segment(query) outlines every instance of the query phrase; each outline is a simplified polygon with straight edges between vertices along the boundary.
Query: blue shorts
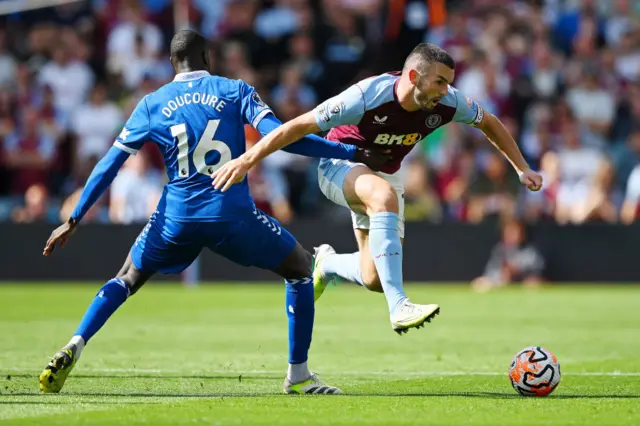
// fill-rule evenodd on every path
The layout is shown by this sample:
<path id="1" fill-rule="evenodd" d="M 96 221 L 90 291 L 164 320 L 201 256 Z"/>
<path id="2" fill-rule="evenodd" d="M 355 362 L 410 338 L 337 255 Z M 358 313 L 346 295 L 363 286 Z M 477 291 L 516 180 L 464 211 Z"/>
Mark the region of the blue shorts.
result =
<path id="1" fill-rule="evenodd" d="M 137 269 L 150 273 L 158 272 L 166 274 L 172 274 L 181 272 L 188 267 L 205 247 L 237 264 L 271 270 L 277 268 L 295 249 L 296 239 L 274 219 L 258 210 L 248 210 L 246 215 L 237 218 L 232 221 L 208 222 L 179 222 L 165 216 L 160 212 L 155 212 L 132 246 L 130 254 L 134 265 Z"/>

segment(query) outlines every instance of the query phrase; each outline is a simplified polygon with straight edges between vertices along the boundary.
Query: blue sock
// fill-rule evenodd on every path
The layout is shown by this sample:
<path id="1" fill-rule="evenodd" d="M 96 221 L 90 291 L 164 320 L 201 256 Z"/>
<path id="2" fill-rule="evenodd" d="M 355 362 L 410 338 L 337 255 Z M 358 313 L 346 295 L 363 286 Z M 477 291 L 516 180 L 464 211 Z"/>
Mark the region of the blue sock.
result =
<path id="1" fill-rule="evenodd" d="M 387 300 L 390 313 L 393 314 L 395 310 L 406 297 L 403 287 L 402 266 L 402 248 L 401 241 L 398 229 L 399 217 L 396 213 L 388 212 L 381 212 L 370 216 L 369 239 L 369 246 L 384 293 Z"/>
<path id="2" fill-rule="evenodd" d="M 344 280 L 356 283 L 364 287 L 360 263 L 360 252 L 354 252 L 356 253 L 344 254 L 331 254 L 326 257 L 321 264 L 322 266 L 322 272 L 328 276 L 336 276 Z"/>
<path id="3" fill-rule="evenodd" d="M 129 290 L 126 284 L 120 278 L 114 278 L 107 282 L 99 291 L 89 307 L 74 335 L 83 337 L 85 344 L 103 326 L 108 319 L 129 296 Z"/>
<path id="4" fill-rule="evenodd" d="M 298 364 L 305 363 L 308 358 L 308 354 L 312 338 L 314 319 L 314 291 L 311 277 L 285 280 L 286 284 L 286 306 L 288 319 L 289 341 L 289 364 Z"/>

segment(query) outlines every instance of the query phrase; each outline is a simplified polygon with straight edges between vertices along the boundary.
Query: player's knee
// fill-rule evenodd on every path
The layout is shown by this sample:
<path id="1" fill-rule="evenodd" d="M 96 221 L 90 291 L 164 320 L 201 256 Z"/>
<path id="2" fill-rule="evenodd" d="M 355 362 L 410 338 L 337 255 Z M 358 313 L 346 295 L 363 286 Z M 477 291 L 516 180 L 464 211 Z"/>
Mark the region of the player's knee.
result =
<path id="1" fill-rule="evenodd" d="M 385 181 L 385 182 L 378 185 L 372 189 L 372 193 L 366 203 L 367 207 L 367 213 L 369 216 L 376 213 L 387 212 L 398 213 L 399 211 L 398 198 L 397 193 L 393 187 Z"/>
<path id="2" fill-rule="evenodd" d="M 298 245 L 294 251 L 284 263 L 276 272 L 286 279 L 298 279 L 308 277 L 312 274 L 313 255 L 299 245 Z"/>
<path id="3" fill-rule="evenodd" d="M 127 265 L 125 265 L 118 275 L 118 278 L 122 280 L 128 288 L 130 296 L 134 295 L 144 284 L 148 280 L 148 276 L 137 269 L 134 265 L 130 263 Z"/>

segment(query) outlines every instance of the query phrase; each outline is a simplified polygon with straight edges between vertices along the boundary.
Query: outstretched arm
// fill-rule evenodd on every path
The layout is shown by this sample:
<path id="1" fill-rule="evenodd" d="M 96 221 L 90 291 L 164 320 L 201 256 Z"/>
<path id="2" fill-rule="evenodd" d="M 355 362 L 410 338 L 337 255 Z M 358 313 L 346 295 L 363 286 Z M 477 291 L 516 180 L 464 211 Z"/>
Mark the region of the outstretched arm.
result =
<path id="1" fill-rule="evenodd" d="M 501 121 L 494 115 L 486 111 L 474 101 L 469 98 L 464 96 L 456 89 L 450 86 L 449 89 L 449 95 L 456 98 L 452 101 L 456 103 L 456 111 L 452 121 L 461 122 L 480 129 L 494 146 L 507 158 L 517 172 L 522 184 L 526 185 L 529 190 L 534 191 L 540 190 L 542 186 L 542 176 L 530 169 L 514 139 Z"/>
<path id="2" fill-rule="evenodd" d="M 485 111 L 483 119 L 477 126 L 485 135 L 489 140 L 507 159 L 518 173 L 526 171 L 529 167 L 521 153 L 514 139 L 501 121 L 494 115 Z"/>
<path id="3" fill-rule="evenodd" d="M 529 167 L 514 139 L 501 121 L 495 115 L 485 112 L 482 120 L 477 127 L 484 133 L 489 140 L 507 159 L 512 165 L 517 172 L 521 181 L 529 190 L 534 191 L 540 190 L 542 186 L 542 176 Z"/>
<path id="4" fill-rule="evenodd" d="M 112 147 L 102 159 L 97 163 L 88 179 L 77 204 L 70 217 L 78 223 L 80 221 L 111 184 L 116 176 L 119 170 L 129 157 L 129 154 L 116 147 Z"/>
<path id="5" fill-rule="evenodd" d="M 253 147 L 240 157 L 226 163 L 211 175 L 214 187 L 224 192 L 236 183 L 242 182 L 249 169 L 269 154 L 288 146 L 310 134 L 328 130 L 339 125 L 358 124 L 365 111 L 365 104 L 363 91 L 358 85 L 354 85 L 338 95 L 320 104 L 312 111 L 306 113 L 280 126 L 275 128 Z M 245 108 L 246 122 L 258 127 L 259 121 L 264 119 L 271 111 L 259 98 L 255 92 L 248 90 L 250 101 L 245 103 L 249 108 Z M 383 153 L 357 148 L 351 160 L 362 163 L 377 171 L 388 159 Z M 301 145 L 294 147 L 290 152 L 298 152 L 302 149 L 309 154 L 309 148 L 304 140 Z M 315 135 L 306 139 L 316 144 L 319 139 L 314 140 Z M 327 141 L 321 140 L 325 146 Z"/>
<path id="6" fill-rule="evenodd" d="M 344 144 L 327 140 L 314 134 L 310 134 L 297 141 L 284 147 L 284 151 L 309 157 L 324 158 L 332 158 L 349 160 L 353 160 L 356 153 L 356 146 Z M 273 131 L 282 126 L 282 122 L 272 114 L 268 114 L 257 124 L 257 129 L 264 137 Z"/>
<path id="7" fill-rule="evenodd" d="M 320 131 L 315 119 L 314 113 L 310 111 L 282 125 L 277 127 L 270 132 L 260 141 L 240 157 L 250 168 L 256 164 L 265 157 L 278 150 L 285 148 L 306 136 Z"/>
<path id="8" fill-rule="evenodd" d="M 149 137 L 149 112 L 145 97 L 138 104 L 119 135 L 116 139 L 113 146 L 94 168 L 82 192 L 78 202 L 68 221 L 53 231 L 45 246 L 43 254 L 48 257 L 59 242 L 62 247 L 74 231 L 78 223 L 109 186 L 131 153 L 135 155 Z"/>
<path id="9" fill-rule="evenodd" d="M 53 231 L 44 248 L 43 255 L 47 256 L 51 254 L 58 243 L 63 246 L 74 231 L 79 222 L 110 185 L 120 169 L 130 154 L 116 147 L 112 147 L 105 156 L 95 166 L 83 190 L 79 200 L 69 220 Z"/>

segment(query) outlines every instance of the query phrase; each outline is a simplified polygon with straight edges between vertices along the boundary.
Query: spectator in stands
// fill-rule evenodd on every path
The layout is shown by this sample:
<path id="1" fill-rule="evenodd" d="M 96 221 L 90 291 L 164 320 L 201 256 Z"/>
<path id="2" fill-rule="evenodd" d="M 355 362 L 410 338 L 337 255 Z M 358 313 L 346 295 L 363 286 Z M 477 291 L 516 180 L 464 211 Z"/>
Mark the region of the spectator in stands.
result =
<path id="1" fill-rule="evenodd" d="M 49 86 L 53 90 L 55 106 L 61 115 L 62 122 L 66 126 L 74 110 L 84 102 L 92 86 L 94 79 L 93 73 L 86 63 L 80 62 L 74 59 L 66 46 L 62 44 L 57 44 L 53 52 L 53 60 L 49 62 L 40 70 L 39 79 L 39 84 Z"/>
<path id="2" fill-rule="evenodd" d="M 525 225 L 517 220 L 507 220 L 502 227 L 502 240 L 493 249 L 483 275 L 475 279 L 472 283 L 473 290 L 484 292 L 502 287 L 515 283 L 520 283 L 530 287 L 543 283 L 545 262 L 544 257 L 538 249 L 527 241 Z"/>
<path id="3" fill-rule="evenodd" d="M 564 145 L 557 154 L 557 163 L 558 185 L 556 198 L 555 215 L 556 221 L 562 224 L 583 222 L 586 218 L 588 209 L 587 205 L 589 196 L 597 181 L 598 174 L 606 166 L 605 157 L 598 148 L 587 146 L 582 142 L 579 125 L 575 122 L 569 121 L 564 124 L 562 134 Z"/>
<path id="4" fill-rule="evenodd" d="M 24 200 L 24 206 L 20 206 L 15 208 L 12 213 L 12 221 L 19 223 L 30 223 L 44 221 L 56 223 L 56 218 L 50 216 L 49 195 L 45 186 L 41 184 L 36 184 L 29 187 L 25 193 Z"/>
<path id="5" fill-rule="evenodd" d="M 138 59 L 140 55 L 144 58 L 156 58 L 163 46 L 162 33 L 156 26 L 149 22 L 145 21 L 142 9 L 133 2 L 120 9 L 120 17 L 121 21 L 111 32 L 108 37 L 107 44 L 108 59 L 107 57 L 108 68 L 111 72 L 118 73 L 124 72 L 133 58 Z M 138 49 L 137 39 L 141 39 L 142 48 Z"/>
<path id="6" fill-rule="evenodd" d="M 29 187 L 37 184 L 46 185 L 48 172 L 55 153 L 55 141 L 46 132 L 42 131 L 38 111 L 32 108 L 27 108 L 22 110 L 20 125 L 17 130 L 7 137 L 4 144 L 5 154 L 5 161 L 11 173 L 12 179 L 12 193 L 17 194 L 24 194 Z"/>
<path id="7" fill-rule="evenodd" d="M 71 126 L 76 138 L 76 161 L 80 164 L 89 161 L 94 163 L 105 154 L 113 143 L 115 137 L 121 128 L 124 120 L 121 110 L 114 104 L 108 100 L 106 87 L 101 83 L 97 83 L 91 92 L 88 102 L 76 111 L 72 119 Z"/>
<path id="8" fill-rule="evenodd" d="M 359 30 L 356 15 L 337 5 L 330 7 L 325 4 L 325 13 L 331 28 L 324 41 L 324 50 L 321 57 L 326 65 L 323 86 L 327 92 L 323 99 L 337 93 L 359 78 L 371 75 L 365 68 L 370 53 Z"/>
<path id="9" fill-rule="evenodd" d="M 126 224 L 146 222 L 155 209 L 161 194 L 163 183 L 160 174 L 150 168 L 145 152 L 141 150 L 138 154 L 129 158 L 122 169 L 115 178 L 111 187 L 109 213 L 110 220 L 114 223 Z"/>
<path id="10" fill-rule="evenodd" d="M 492 151 L 486 153 L 485 168 L 470 185 L 469 190 L 469 195 L 468 220 L 473 223 L 477 223 L 489 216 L 508 217 L 512 216 L 515 212 L 516 204 L 516 197 L 520 188 L 518 178 L 508 167 L 505 160 L 497 153 Z"/>
<path id="11" fill-rule="evenodd" d="M 498 114 L 500 100 L 507 95 L 510 89 L 510 79 L 507 74 L 495 68 L 484 51 L 476 50 L 473 55 L 468 68 L 456 78 L 456 87 L 464 94 L 482 105 L 485 109 Z"/>
<path id="12" fill-rule="evenodd" d="M 597 220 L 611 221 L 617 209 L 617 194 L 628 189 L 624 221 L 635 220 L 634 209 L 635 168 L 640 160 L 640 138 L 633 136 L 640 128 L 640 45 L 636 4 L 627 0 L 514 1 L 374 0 L 186 0 L 189 20 L 213 39 L 215 73 L 250 82 L 284 121 L 303 113 L 319 101 L 335 95 L 359 78 L 401 67 L 405 56 L 420 41 L 428 40 L 442 45 L 457 59 L 455 86 L 492 112 L 499 112 L 520 142 L 530 164 L 546 173 L 542 191 L 517 197 L 510 187 L 516 175 L 481 152 L 486 142 L 479 132 L 453 124 L 431 134 L 417 157 L 408 158 L 404 166 L 407 178 L 407 217 L 476 222 L 487 216 L 518 212 L 525 220 L 556 219 L 563 223 Z M 93 0 L 11 17 L 11 31 L 0 29 L 0 194 L 23 195 L 28 186 L 45 183 L 53 202 L 82 184 L 95 160 L 109 147 L 124 118 L 142 97 L 172 78 L 165 37 L 172 33 L 171 0 Z M 252 178 L 267 209 L 284 222 L 310 211 L 318 213 L 315 163 L 284 154 L 256 169 Z M 38 126 L 24 126 L 26 115 L 39 115 Z M 611 165 L 606 162 L 605 152 L 613 157 L 615 181 L 611 184 Z M 105 207 L 96 209 L 96 220 L 105 220 Z M 158 152 L 144 148 L 155 166 Z M 93 91 L 94 72 L 101 82 Z"/>
<path id="13" fill-rule="evenodd" d="M 567 94 L 567 99 L 573 113 L 576 118 L 584 127 L 586 131 L 584 143 L 604 147 L 607 142 L 607 138 L 615 113 L 615 100 L 611 94 L 601 88 L 598 79 L 598 71 L 594 68 L 584 68 L 582 76 L 579 85 L 569 90 Z"/>
<path id="14" fill-rule="evenodd" d="M 4 30 L 0 30 L 0 90 L 8 88 L 13 85 L 17 75 L 17 64 L 14 58 L 6 49 L 6 38 Z"/>
<path id="15" fill-rule="evenodd" d="M 289 57 L 299 65 L 302 71 L 303 79 L 317 89 L 317 85 L 323 74 L 324 70 L 324 66 L 321 61 L 316 58 L 315 51 L 314 42 L 310 34 L 301 32 L 292 36 L 289 42 Z"/>
<path id="16" fill-rule="evenodd" d="M 640 155 L 640 130 L 630 137 L 630 145 L 634 147 L 634 149 L 639 150 L 634 157 L 636 160 L 636 165 L 632 170 L 628 177 L 626 184 L 625 196 L 621 212 L 621 221 L 626 224 L 630 224 L 636 221 L 640 212 L 640 160 L 637 159 Z"/>
<path id="17" fill-rule="evenodd" d="M 404 215 L 406 221 L 420 221 L 441 222 L 443 214 L 442 207 L 435 193 L 430 185 L 429 173 L 426 161 L 422 156 L 413 156 L 406 159 L 404 163 L 404 194 L 405 204 Z"/>
<path id="18" fill-rule="evenodd" d="M 280 83 L 274 89 L 272 93 L 271 98 L 275 104 L 279 105 L 283 104 L 286 99 L 294 98 L 303 110 L 310 110 L 317 104 L 317 97 L 315 92 L 312 87 L 304 83 L 303 78 L 303 70 L 300 64 L 294 62 L 290 62 L 284 66 L 282 70 Z"/>
<path id="19" fill-rule="evenodd" d="M 210 39 L 217 39 L 221 33 L 221 28 L 223 25 L 227 6 L 230 0 L 219 0 L 215 1 L 207 0 L 192 0 L 192 5 L 194 6 L 201 16 L 200 30 L 204 35 Z"/>
<path id="20" fill-rule="evenodd" d="M 637 82 L 640 78 L 640 30 L 633 30 L 629 29 L 621 37 L 615 61 L 615 68 L 618 74 L 627 81 Z"/>

